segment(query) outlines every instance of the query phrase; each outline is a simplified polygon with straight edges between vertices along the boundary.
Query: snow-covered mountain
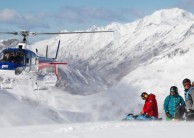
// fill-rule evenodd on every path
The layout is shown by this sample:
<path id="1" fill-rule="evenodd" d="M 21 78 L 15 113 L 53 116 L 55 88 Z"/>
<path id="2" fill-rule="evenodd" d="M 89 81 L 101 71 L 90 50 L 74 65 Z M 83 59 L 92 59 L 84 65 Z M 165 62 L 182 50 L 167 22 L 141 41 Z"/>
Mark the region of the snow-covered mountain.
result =
<path id="1" fill-rule="evenodd" d="M 59 61 L 68 61 L 68 66 L 60 66 L 60 80 L 57 88 L 52 88 L 46 91 L 30 91 L 28 86 L 20 86 L 13 90 L 7 90 L 2 92 L 2 105 L 6 103 L 4 108 L 0 110 L 4 113 L 0 122 L 4 125 L 11 125 L 62 123 L 76 122 L 118 120 L 123 118 L 127 113 L 132 112 L 136 114 L 140 112 L 143 102 L 140 97 L 140 93 L 144 91 L 155 93 L 157 98 L 160 114 L 163 117 L 163 100 L 169 93 L 170 86 L 175 85 L 179 86 L 180 94 L 183 95 L 181 81 L 187 77 L 192 79 L 194 75 L 192 65 L 194 38 L 194 16 L 190 13 L 181 9 L 175 8 L 176 9 L 161 10 L 134 22 L 125 24 L 113 23 L 104 27 L 93 27 L 87 30 L 113 30 L 114 33 L 63 35 L 58 35 L 46 40 L 36 43 L 31 47 L 39 49 L 39 54 L 45 55 L 45 51 L 47 44 L 49 47 L 49 57 L 54 57 L 57 46 L 58 40 L 62 40 L 58 58 Z M 9 110 L 10 104 L 14 104 L 14 110 Z M 26 118 L 26 123 L 23 124 L 23 118 Z M 29 118 L 25 117 L 29 114 Z"/>
<path id="2" fill-rule="evenodd" d="M 0 52 L 3 48 L 8 47 L 15 47 L 19 42 L 19 41 L 15 39 L 12 39 L 8 40 L 1 40 L 0 43 Z"/>
<path id="3" fill-rule="evenodd" d="M 152 63 L 165 58 L 169 59 L 169 61 L 174 57 L 183 55 L 192 49 L 194 26 L 194 16 L 190 13 L 180 9 L 176 8 L 174 9 L 157 11 L 151 15 L 131 23 L 124 24 L 114 23 L 104 27 L 93 27 L 87 30 L 111 30 L 115 31 L 114 33 L 71 35 L 64 35 L 56 36 L 48 40 L 42 41 L 34 45 L 43 53 L 45 53 L 45 48 L 48 44 L 50 47 L 50 56 L 55 56 L 56 47 L 58 40 L 61 40 L 61 47 L 58 59 L 63 61 L 66 60 L 69 64 L 67 68 L 61 67 L 61 80 L 59 84 L 61 86 L 65 85 L 65 89 L 76 94 L 91 94 L 108 88 L 118 83 L 122 78 L 143 65 Z M 138 76 L 140 80 L 141 76 Z"/>

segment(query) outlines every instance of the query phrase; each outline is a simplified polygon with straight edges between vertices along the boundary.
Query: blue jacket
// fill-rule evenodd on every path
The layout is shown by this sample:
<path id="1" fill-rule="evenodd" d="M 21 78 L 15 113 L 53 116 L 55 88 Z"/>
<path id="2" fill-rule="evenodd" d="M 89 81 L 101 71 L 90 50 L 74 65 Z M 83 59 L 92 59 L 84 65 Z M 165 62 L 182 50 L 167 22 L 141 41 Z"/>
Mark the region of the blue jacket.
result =
<path id="1" fill-rule="evenodd" d="M 164 109 L 167 114 L 168 111 L 168 113 L 174 117 L 175 117 L 176 109 L 179 105 L 181 105 L 185 106 L 185 103 L 183 99 L 180 95 L 177 94 L 173 96 L 171 95 L 167 96 L 164 102 Z"/>

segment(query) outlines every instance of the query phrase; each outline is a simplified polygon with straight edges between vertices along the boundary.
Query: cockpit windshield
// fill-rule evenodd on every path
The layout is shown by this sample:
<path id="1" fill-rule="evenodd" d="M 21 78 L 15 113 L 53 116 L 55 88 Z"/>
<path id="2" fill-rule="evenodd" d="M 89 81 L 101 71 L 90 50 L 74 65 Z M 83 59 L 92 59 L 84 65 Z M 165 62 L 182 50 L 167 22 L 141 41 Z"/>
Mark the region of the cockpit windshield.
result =
<path id="1" fill-rule="evenodd" d="M 3 51 L 2 52 L 0 57 L 0 61 L 3 62 L 13 62 L 23 64 L 24 62 L 24 53 L 21 51 L 6 50 L 5 50 Z"/>

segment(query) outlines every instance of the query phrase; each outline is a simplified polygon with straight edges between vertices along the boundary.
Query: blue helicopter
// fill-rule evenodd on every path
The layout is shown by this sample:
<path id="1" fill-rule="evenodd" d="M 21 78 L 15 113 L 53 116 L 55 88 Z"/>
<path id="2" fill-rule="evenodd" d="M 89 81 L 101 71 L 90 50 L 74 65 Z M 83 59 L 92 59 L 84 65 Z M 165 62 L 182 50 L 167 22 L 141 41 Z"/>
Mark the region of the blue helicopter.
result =
<path id="1" fill-rule="evenodd" d="M 16 32 L 0 32 L 0 34 L 6 34 L 19 35 L 23 37 L 22 41 L 17 45 L 17 47 L 12 48 L 8 48 L 1 51 L 0 56 L 0 89 L 12 89 L 16 84 L 22 80 L 30 80 L 32 83 L 34 89 L 44 89 L 50 87 L 55 86 L 59 77 L 58 69 L 58 65 L 65 65 L 68 63 L 66 62 L 60 62 L 56 60 L 57 58 L 58 53 L 60 45 L 60 40 L 59 40 L 55 58 L 48 58 L 48 45 L 46 51 L 46 55 L 45 57 L 38 55 L 38 52 L 27 49 L 27 37 L 30 35 L 47 35 L 68 34 L 76 34 L 91 33 L 95 33 L 114 32 L 112 31 L 98 31 L 84 32 L 86 31 L 80 32 L 64 32 L 48 33 L 44 33 L 30 32 L 26 30 L 22 30 L 24 31 Z M 22 83 L 24 82 L 25 83 L 27 81 L 23 81 Z"/>

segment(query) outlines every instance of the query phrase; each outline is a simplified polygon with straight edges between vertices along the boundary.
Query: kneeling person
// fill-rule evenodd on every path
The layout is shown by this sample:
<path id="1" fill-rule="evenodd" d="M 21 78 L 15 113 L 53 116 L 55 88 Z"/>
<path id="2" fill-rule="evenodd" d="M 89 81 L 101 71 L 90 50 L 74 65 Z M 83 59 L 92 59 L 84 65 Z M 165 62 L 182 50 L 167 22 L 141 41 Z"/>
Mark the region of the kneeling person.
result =
<path id="1" fill-rule="evenodd" d="M 145 101 L 142 111 L 141 111 L 139 116 L 136 118 L 139 120 L 148 120 L 152 119 L 153 120 L 157 120 L 158 118 L 158 108 L 156 98 L 154 94 L 148 94 L 145 92 L 144 91 L 141 95 L 141 97 L 144 101 L 145 99 Z"/>
<path id="2" fill-rule="evenodd" d="M 154 94 L 148 94 L 145 92 L 144 91 L 141 95 L 141 97 L 144 101 L 145 99 L 145 102 L 142 110 L 139 115 L 128 114 L 126 118 L 122 120 L 143 120 L 141 121 L 148 120 L 162 120 L 158 118 L 158 108 L 156 98 Z"/>

